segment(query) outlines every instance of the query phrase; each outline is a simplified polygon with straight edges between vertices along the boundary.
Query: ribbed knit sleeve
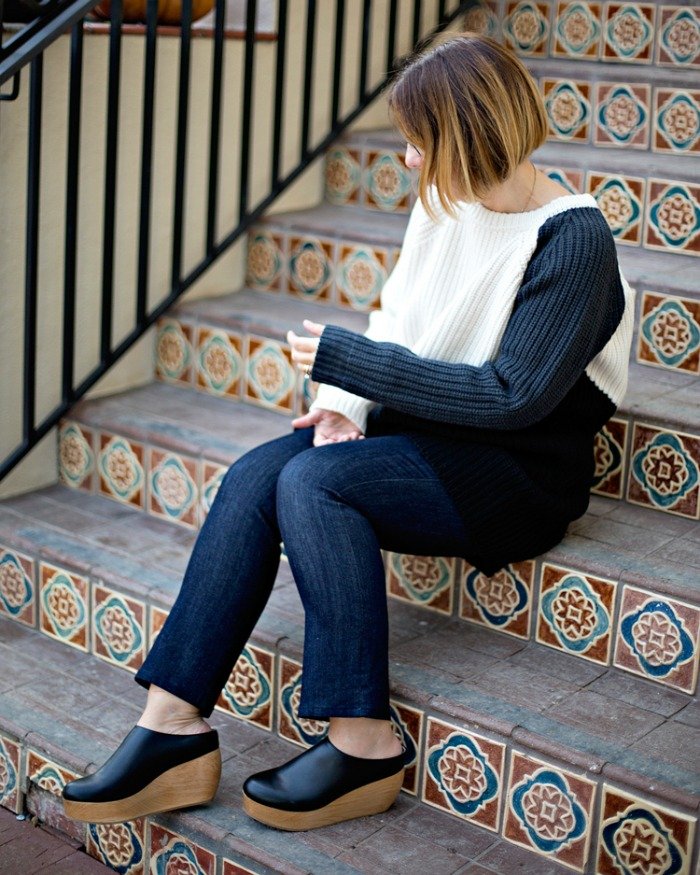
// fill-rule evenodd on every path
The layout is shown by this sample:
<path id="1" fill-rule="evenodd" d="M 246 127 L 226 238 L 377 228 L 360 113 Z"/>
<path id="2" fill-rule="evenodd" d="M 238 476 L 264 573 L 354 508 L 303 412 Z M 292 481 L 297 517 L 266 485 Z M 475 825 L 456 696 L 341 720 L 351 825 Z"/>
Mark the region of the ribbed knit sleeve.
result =
<path id="1" fill-rule="evenodd" d="M 605 346 L 622 318 L 625 302 L 613 238 L 600 211 L 578 209 L 551 218 L 540 227 L 536 248 L 528 265 L 497 354 L 492 360 L 478 366 L 421 358 L 400 344 L 375 341 L 335 326 L 328 326 L 322 334 L 311 377 L 407 414 L 449 424 L 499 429 L 522 429 L 546 417 L 567 394 L 594 356 Z"/>

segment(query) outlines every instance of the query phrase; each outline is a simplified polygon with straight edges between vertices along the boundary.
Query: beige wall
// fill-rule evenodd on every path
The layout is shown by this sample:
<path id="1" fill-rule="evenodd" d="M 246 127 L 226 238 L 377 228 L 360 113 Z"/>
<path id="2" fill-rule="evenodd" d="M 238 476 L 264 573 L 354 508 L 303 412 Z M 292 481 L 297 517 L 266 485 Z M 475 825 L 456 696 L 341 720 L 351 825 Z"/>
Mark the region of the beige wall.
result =
<path id="1" fill-rule="evenodd" d="M 66 35 L 45 51 L 39 272 L 37 418 L 51 411 L 60 399 L 67 102 L 70 39 Z M 25 194 L 29 76 L 24 72 L 19 100 L 0 104 L 0 450 L 8 453 L 20 438 L 22 366 Z M 76 376 L 85 376 L 98 361 L 104 189 L 105 112 L 107 89 L 108 36 L 86 33 L 84 47 L 77 279 Z M 115 246 L 113 339 L 116 343 L 130 331 L 135 309 L 138 240 L 143 58 L 143 37 L 123 37 Z M 177 106 L 179 39 L 160 36 L 158 46 L 153 169 L 149 306 L 155 306 L 169 291 Z M 212 41 L 198 37 L 191 42 L 190 119 L 187 164 L 183 265 L 186 273 L 203 258 L 205 237 Z M 224 65 L 221 169 L 218 226 L 221 237 L 236 225 L 239 184 L 241 90 L 244 48 L 240 40 L 226 40 Z M 258 42 L 256 52 L 252 154 L 264 160 L 251 162 L 250 196 L 252 205 L 262 199 L 269 189 L 276 42 Z M 296 164 L 302 108 L 306 0 L 291 0 L 287 52 L 282 173 Z M 311 142 L 319 142 L 329 127 L 335 2 L 318 3 Z M 152 330 L 92 389 L 92 396 L 120 391 L 152 380 Z M 222 294 L 241 287 L 244 277 L 245 239 L 233 246 L 188 292 L 188 298 Z M 0 497 L 56 481 L 53 432 L 0 487 Z M 355 65 L 360 49 L 362 3 L 347 3 L 346 38 L 341 114 L 355 105 L 357 82 Z M 272 212 L 311 207 L 322 199 L 322 164 L 318 160 L 275 202 Z M 371 32 L 379 36 L 372 44 L 369 86 L 384 76 L 384 32 L 389 0 L 375 3 Z M 401 0 L 398 37 L 400 52 L 409 51 L 412 1 Z M 387 126 L 386 105 L 379 99 L 354 126 L 367 129 Z M 427 16 L 437 0 L 423 4 Z"/>

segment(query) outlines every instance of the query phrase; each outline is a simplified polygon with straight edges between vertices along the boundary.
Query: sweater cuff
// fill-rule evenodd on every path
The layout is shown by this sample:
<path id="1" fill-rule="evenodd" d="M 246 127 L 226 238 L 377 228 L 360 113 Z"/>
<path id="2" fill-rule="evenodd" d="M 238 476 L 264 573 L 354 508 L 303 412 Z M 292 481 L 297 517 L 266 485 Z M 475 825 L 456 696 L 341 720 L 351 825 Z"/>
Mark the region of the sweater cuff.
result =
<path id="1" fill-rule="evenodd" d="M 310 377 L 314 381 L 340 387 L 347 371 L 352 345 L 359 335 L 346 329 L 333 325 L 327 325 L 322 333 L 315 357 Z"/>
<path id="2" fill-rule="evenodd" d="M 310 406 L 310 411 L 317 409 L 328 410 L 341 414 L 354 423 L 364 435 L 366 431 L 368 412 L 376 405 L 368 400 L 328 385 L 323 384 L 319 386 L 316 398 Z"/>

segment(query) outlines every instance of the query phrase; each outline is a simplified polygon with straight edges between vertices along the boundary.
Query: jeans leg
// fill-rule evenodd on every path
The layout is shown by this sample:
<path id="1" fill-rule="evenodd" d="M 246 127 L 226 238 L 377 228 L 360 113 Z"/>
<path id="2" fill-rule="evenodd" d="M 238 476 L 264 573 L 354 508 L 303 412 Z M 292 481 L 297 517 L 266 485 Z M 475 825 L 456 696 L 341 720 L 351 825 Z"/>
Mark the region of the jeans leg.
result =
<path id="1" fill-rule="evenodd" d="M 407 437 L 391 436 L 321 447 L 299 454 L 286 465 L 278 478 L 277 513 L 284 544 L 305 609 L 304 677 L 299 714 L 304 717 L 322 719 L 331 716 L 388 718 L 389 707 L 387 602 L 381 548 L 422 555 L 455 555 L 465 543 L 465 529 L 457 511 L 432 469 Z"/>
<path id="2" fill-rule="evenodd" d="M 312 445 L 313 429 L 305 429 L 266 443 L 250 451 L 234 463 L 226 474 L 193 549 L 179 595 L 146 660 L 136 676 L 137 682 L 146 687 L 153 683 L 199 708 L 204 717 L 210 714 L 221 690 L 268 600 L 279 566 L 281 537 L 276 515 L 276 487 L 279 473 L 289 460 Z"/>

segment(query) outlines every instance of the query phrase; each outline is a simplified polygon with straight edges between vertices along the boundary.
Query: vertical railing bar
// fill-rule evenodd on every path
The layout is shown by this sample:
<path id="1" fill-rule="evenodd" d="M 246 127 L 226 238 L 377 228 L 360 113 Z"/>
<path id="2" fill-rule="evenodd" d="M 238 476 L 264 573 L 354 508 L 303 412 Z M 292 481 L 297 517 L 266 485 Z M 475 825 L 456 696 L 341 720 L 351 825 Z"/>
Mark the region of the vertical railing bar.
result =
<path id="1" fill-rule="evenodd" d="M 256 12 L 257 0 L 247 0 L 243 96 L 242 106 L 240 179 L 239 202 L 239 223 L 248 211 L 250 151 L 251 141 L 251 123 L 254 63 Z"/>
<path id="2" fill-rule="evenodd" d="M 43 54 L 39 54 L 31 64 L 29 107 L 28 156 L 27 169 L 27 212 L 25 254 L 24 350 L 23 392 L 23 436 L 25 441 L 31 440 L 35 427 L 37 327 L 37 301 L 38 279 L 41 146 L 42 98 L 43 84 Z"/>
<path id="3" fill-rule="evenodd" d="M 136 320 L 139 325 L 144 323 L 147 312 L 150 254 L 150 234 L 152 191 L 153 149 L 155 105 L 155 79 L 156 69 L 158 0 L 147 0 L 146 15 L 146 28 L 144 54 L 144 74 L 142 120 L 142 138 L 140 188 L 139 233 L 137 276 Z"/>
<path id="4" fill-rule="evenodd" d="M 331 120 L 332 127 L 335 127 L 338 121 L 342 81 L 343 51 L 345 8 L 345 4 L 344 0 L 337 0 L 336 7 L 335 36 L 334 61 L 334 73 L 332 99 Z"/>
<path id="5" fill-rule="evenodd" d="M 307 0 L 307 18 L 306 22 L 303 100 L 302 123 L 300 145 L 300 159 L 304 160 L 308 150 L 310 134 L 313 94 L 313 71 L 316 15 L 316 0 Z"/>
<path id="6" fill-rule="evenodd" d="M 272 155 L 271 187 L 275 187 L 279 179 L 282 153 L 283 109 L 284 105 L 286 44 L 287 16 L 288 7 L 287 0 L 278 0 L 279 5 L 278 12 L 277 41 L 275 80 L 274 120 Z"/>
<path id="7" fill-rule="evenodd" d="M 414 0 L 413 21 L 412 47 L 414 50 L 421 38 L 421 22 L 422 0 Z"/>
<path id="8" fill-rule="evenodd" d="M 361 48 L 361 54 L 359 80 L 359 92 L 358 99 L 360 102 L 364 99 L 367 88 L 368 67 L 369 55 L 369 45 L 371 25 L 371 10 L 372 0 L 364 0 L 363 5 L 362 39 Z"/>
<path id="9" fill-rule="evenodd" d="M 71 400 L 74 386 L 75 310 L 76 292 L 76 274 L 78 231 L 78 200 L 83 63 L 83 19 L 72 28 L 71 41 L 66 182 L 64 291 L 63 332 L 62 398 L 65 402 Z"/>
<path id="10" fill-rule="evenodd" d="M 387 49 L 386 70 L 388 74 L 393 70 L 396 53 L 397 19 L 398 7 L 398 0 L 391 0 L 389 14 L 389 24 L 387 42 Z"/>
<path id="11" fill-rule="evenodd" d="M 446 9 L 446 0 L 439 0 L 438 7 L 438 11 L 439 23 L 442 23 L 445 17 Z"/>
<path id="12" fill-rule="evenodd" d="M 121 50 L 121 36 L 123 9 L 121 3 L 113 3 L 111 9 L 106 143 L 103 238 L 102 269 L 102 300 L 100 352 L 102 361 L 106 359 L 111 348 L 112 318 L 114 283 L 114 258 L 117 168 Z"/>
<path id="13" fill-rule="evenodd" d="M 222 96 L 223 58 L 224 37 L 226 12 L 226 0 L 216 0 L 214 43 L 212 62 L 212 83 L 211 98 L 208 188 L 207 211 L 206 248 L 207 253 L 211 252 L 215 244 L 217 221 L 220 153 L 221 108 Z"/>
<path id="14" fill-rule="evenodd" d="M 176 151 L 174 195 L 173 234 L 171 269 L 171 288 L 179 284 L 182 271 L 182 250 L 186 177 L 187 134 L 188 130 L 191 37 L 192 11 L 192 0 L 183 0 L 181 18 L 180 63 L 178 97 L 178 111 Z"/>

